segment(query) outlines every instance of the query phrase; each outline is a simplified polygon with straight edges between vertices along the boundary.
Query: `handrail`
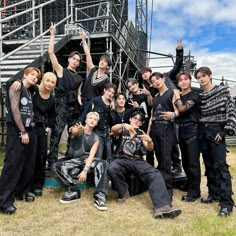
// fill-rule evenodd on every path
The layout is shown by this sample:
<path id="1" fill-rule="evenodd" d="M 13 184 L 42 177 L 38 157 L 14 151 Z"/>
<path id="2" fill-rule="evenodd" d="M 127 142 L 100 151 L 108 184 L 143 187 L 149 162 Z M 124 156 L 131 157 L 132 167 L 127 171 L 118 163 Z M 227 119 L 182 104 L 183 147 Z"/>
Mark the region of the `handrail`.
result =
<path id="1" fill-rule="evenodd" d="M 6 10 L 10 8 L 14 8 L 14 7 L 22 4 L 30 1 L 30 2 L 33 0 L 26 0 L 16 3 L 13 4 L 5 7 L 4 8 L 0 8 L 0 13 L 4 10 Z"/>
<path id="2" fill-rule="evenodd" d="M 40 19 L 36 19 L 34 20 L 33 20 L 22 26 L 21 26 L 18 28 L 8 33 L 3 36 L 2 35 L 2 39 L 6 38 L 6 37 L 10 36 L 10 35 L 15 33 L 29 25 L 31 25 L 31 24 L 36 22 Z"/>
<path id="3" fill-rule="evenodd" d="M 47 5 L 51 3 L 57 1 L 55 0 L 51 0 L 49 1 L 45 2 L 47 3 L 43 3 L 33 8 L 25 10 L 21 12 L 11 16 L 7 17 L 4 17 L 6 18 L 0 20 L 0 23 L 2 23 L 9 20 L 25 14 L 32 11 L 42 8 Z"/>
<path id="4" fill-rule="evenodd" d="M 24 48 L 33 42 L 40 38 L 46 34 L 51 30 L 49 29 L 47 30 L 43 33 L 34 38 L 26 43 L 17 48 L 6 55 L 4 57 L 0 58 L 0 62 L 12 55 L 16 52 L 19 51 L 19 50 Z M 68 16 L 62 20 L 60 21 L 56 24 L 54 25 L 57 26 L 59 25 L 71 17 L 71 15 Z"/>

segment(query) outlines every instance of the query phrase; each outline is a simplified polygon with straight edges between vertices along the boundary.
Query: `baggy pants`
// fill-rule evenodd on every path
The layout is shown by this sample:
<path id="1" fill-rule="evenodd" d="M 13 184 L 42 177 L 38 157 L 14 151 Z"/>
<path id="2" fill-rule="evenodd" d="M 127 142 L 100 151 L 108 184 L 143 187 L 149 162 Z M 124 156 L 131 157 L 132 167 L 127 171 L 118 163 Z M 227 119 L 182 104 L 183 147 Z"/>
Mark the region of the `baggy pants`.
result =
<path id="1" fill-rule="evenodd" d="M 145 161 L 137 159 L 138 160 L 133 160 L 126 158 L 117 158 L 112 161 L 109 165 L 108 170 L 108 174 L 116 191 L 118 192 L 118 197 L 123 198 L 125 194 L 128 190 L 128 186 L 125 180 L 126 174 L 131 172 L 138 175 L 141 180 L 148 188 L 149 192 L 154 208 L 159 208 L 170 204 L 170 200 L 168 192 L 163 178 L 160 172 Z"/>
<path id="2" fill-rule="evenodd" d="M 200 155 L 199 139 L 198 130 L 198 125 L 196 124 L 184 124 L 181 126 L 180 124 L 179 131 L 179 142 L 181 153 L 183 168 L 188 179 L 187 184 L 188 191 L 187 196 L 190 197 L 199 197 L 200 195 L 200 183 L 201 179 L 200 160 L 199 161 Z"/>
<path id="3" fill-rule="evenodd" d="M 52 131 L 50 139 L 50 152 L 48 156 L 48 160 L 49 164 L 54 163 L 57 161 L 58 157 L 58 149 L 61 137 L 63 132 L 66 125 L 68 125 L 68 129 L 72 124 L 74 122 L 72 122 L 69 111 L 68 101 L 67 97 L 63 97 L 63 98 L 56 100 L 56 123 L 55 128 L 52 129 Z M 68 149 L 70 142 L 70 137 L 69 135 L 67 145 L 67 149 Z"/>
<path id="4" fill-rule="evenodd" d="M 80 196 L 80 191 L 78 187 L 76 186 L 78 182 L 74 180 L 79 178 L 76 177 L 82 172 L 85 165 L 85 158 L 74 158 L 72 159 L 63 161 L 59 161 L 55 164 L 55 168 L 56 174 L 59 178 L 60 182 L 66 187 L 71 189 L 73 191 L 77 191 Z M 104 160 L 97 159 L 95 158 L 90 167 L 88 174 L 92 171 L 94 171 L 95 183 L 95 190 L 94 197 L 97 198 L 104 198 L 101 200 L 105 200 L 106 197 L 108 192 L 108 184 L 109 184 L 108 180 L 107 169 L 108 165 L 106 161 Z"/>
<path id="5" fill-rule="evenodd" d="M 176 143 L 176 137 L 173 129 L 174 129 L 172 124 L 170 123 L 161 123 L 153 122 L 151 128 L 151 136 L 154 143 L 154 149 L 156 156 L 158 164 L 157 168 L 161 173 L 165 181 L 168 192 L 171 197 L 173 195 L 172 182 L 172 177 L 171 170 L 172 166 L 171 153 L 173 148 Z"/>
<path id="6" fill-rule="evenodd" d="M 26 129 L 29 136 L 29 144 L 22 144 L 21 139 L 19 136 L 19 130 L 13 125 L 7 125 L 7 133 L 6 150 L 6 154 L 2 171 L 0 179 L 0 208 L 6 208 L 13 204 L 15 199 L 15 195 L 20 196 L 26 193 L 30 190 L 32 179 L 34 172 L 36 152 L 36 141 L 35 134 L 33 128 Z"/>
<path id="7" fill-rule="evenodd" d="M 221 141 L 216 141 L 215 136 L 223 131 L 223 127 L 219 125 L 215 125 L 203 124 L 200 128 L 200 146 L 201 148 L 206 171 L 205 174 L 207 178 L 207 183 L 209 195 L 210 196 L 216 199 L 219 199 L 221 207 L 226 207 L 231 210 L 234 204 L 232 198 L 232 187 L 231 176 L 229 171 L 229 167 L 226 161 L 226 147 L 225 138 L 223 137 Z"/>
<path id="8" fill-rule="evenodd" d="M 45 129 L 44 125 L 37 125 L 36 123 L 35 130 L 37 146 L 36 158 L 34 175 L 32 185 L 32 190 L 37 189 L 37 188 L 42 189 L 43 185 L 44 185 L 45 171 L 47 155 L 47 134 L 45 133 Z"/>

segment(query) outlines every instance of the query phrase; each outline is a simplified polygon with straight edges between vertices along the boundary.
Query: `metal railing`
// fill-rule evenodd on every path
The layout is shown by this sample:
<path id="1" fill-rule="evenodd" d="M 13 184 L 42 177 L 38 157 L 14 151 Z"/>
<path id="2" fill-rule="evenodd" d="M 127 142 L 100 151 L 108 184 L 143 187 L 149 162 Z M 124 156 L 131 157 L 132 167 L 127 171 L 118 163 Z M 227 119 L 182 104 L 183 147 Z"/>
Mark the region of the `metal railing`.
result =
<path id="1" fill-rule="evenodd" d="M 43 39 L 43 36 L 49 32 L 49 29 L 45 31 L 43 31 L 43 16 L 42 11 L 43 7 L 44 7 L 52 3 L 58 1 L 56 0 L 51 0 L 41 4 L 37 6 L 35 6 L 35 0 L 25 0 L 14 4 L 13 4 L 4 8 L 0 8 L 0 62 L 5 59 L 12 55 L 16 52 L 27 46 L 31 43 L 40 38 Z M 26 27 L 30 25 L 32 25 L 33 37 L 33 39 L 4 56 L 3 55 L 3 39 L 7 38 L 8 37 Z M 33 19 L 31 21 L 12 31 L 5 35 L 2 35 L 2 27 L 3 23 L 28 13 L 32 14 L 31 18 Z M 6 17 L 2 19 L 2 12 L 6 11 L 6 10 L 21 4 L 27 3 L 28 2 L 32 2 L 32 8 L 28 9 L 8 17 Z M 69 14 L 69 0 L 66 0 L 66 11 L 68 14 L 65 18 L 56 24 L 57 26 L 61 24 L 66 21 L 68 22 L 68 19 L 71 19 L 71 22 L 73 22 L 73 14 Z M 35 24 L 38 20 L 39 22 L 39 27 L 40 31 L 38 36 L 36 36 L 35 28 Z M 43 55 L 43 42 L 42 40 L 41 47 L 41 55 Z M 39 17 L 37 18 L 35 17 L 38 10 L 39 10 Z M 70 6 L 73 6 L 73 0 L 70 1 Z"/>
<path id="2" fill-rule="evenodd" d="M 141 52 L 137 50 L 139 47 L 138 43 L 139 41 L 139 36 L 132 22 L 130 21 L 125 21 L 113 1 L 105 1 L 107 2 L 92 3 L 91 5 L 87 5 L 82 7 L 78 6 L 75 9 L 75 22 L 78 23 L 78 31 L 80 26 L 85 29 L 90 33 L 112 33 L 119 43 L 124 50 L 128 52 L 128 57 L 139 67 L 144 66 L 145 62 L 141 60 L 146 58 L 146 54 Z"/>
<path id="3" fill-rule="evenodd" d="M 8 58 L 17 52 L 39 39 L 41 39 L 40 46 L 40 55 L 43 56 L 44 52 L 44 47 L 43 36 L 47 34 L 50 30 L 48 29 L 44 31 L 43 28 L 43 8 L 48 5 L 57 1 L 59 0 L 51 0 L 44 3 L 42 3 L 36 6 L 35 4 L 35 0 L 24 0 L 12 5 L 1 8 L 0 9 L 0 62 L 7 59 Z M 3 40 L 28 26 L 32 26 L 32 39 L 30 39 L 24 44 L 16 48 L 16 49 L 5 55 L 3 55 Z M 31 21 L 26 23 L 18 28 L 4 35 L 2 33 L 3 25 L 4 23 L 23 15 L 27 15 L 25 14 L 30 14 Z M 56 27 L 64 23 L 65 21 L 68 25 L 70 19 L 70 22 L 73 22 L 73 11 L 74 1 L 72 0 L 64 0 L 66 5 L 66 10 L 67 16 L 62 20 L 56 23 Z M 7 10 L 12 8 L 23 4 L 27 3 L 31 1 L 31 7 L 30 9 L 26 9 L 16 14 L 2 18 L 2 17 L 5 14 L 1 14 L 7 11 Z M 39 32 L 37 36 L 36 34 L 36 22 L 40 23 L 39 24 Z M 0 90 L 1 88 L 1 68 L 0 70 Z M 68 34 L 67 30 L 64 34 Z M 70 15 L 69 13 L 70 10 Z"/>

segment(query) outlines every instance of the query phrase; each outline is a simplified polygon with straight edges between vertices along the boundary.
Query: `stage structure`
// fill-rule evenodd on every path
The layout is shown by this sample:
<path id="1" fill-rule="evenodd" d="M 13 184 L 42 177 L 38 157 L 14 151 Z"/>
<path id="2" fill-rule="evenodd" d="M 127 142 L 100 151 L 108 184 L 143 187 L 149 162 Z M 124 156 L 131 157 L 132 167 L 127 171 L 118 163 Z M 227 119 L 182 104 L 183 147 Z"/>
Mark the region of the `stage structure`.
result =
<path id="1" fill-rule="evenodd" d="M 7 81 L 12 78 L 21 78 L 25 67 L 32 66 L 38 67 L 44 72 L 53 70 L 49 62 L 47 52 L 49 40 L 49 28 L 51 21 L 55 22 L 57 27 L 57 35 L 56 39 L 55 50 L 60 62 L 63 66 L 67 66 L 67 57 L 69 53 L 74 50 L 79 50 L 83 55 L 83 49 L 80 45 L 81 40 L 78 33 L 83 30 L 88 32 L 88 42 L 95 65 L 97 65 L 101 55 L 106 54 L 111 58 L 113 64 L 110 70 L 110 80 L 114 83 L 118 85 L 121 90 L 125 90 L 124 83 L 129 77 L 138 77 L 138 72 L 142 67 L 146 65 L 146 53 L 138 49 L 147 49 L 147 1 L 139 0 L 136 1 L 136 19 L 134 23 L 128 19 L 128 0 L 102 0 L 98 1 L 90 0 L 25 0 L 21 1 L 13 0 L 2 0 L 0 7 L 0 80 L 1 102 L 0 146 L 4 143 L 3 133 L 5 135 L 4 120 L 4 88 Z M 82 63 L 80 70 L 83 76 L 86 76 L 86 64 Z"/>

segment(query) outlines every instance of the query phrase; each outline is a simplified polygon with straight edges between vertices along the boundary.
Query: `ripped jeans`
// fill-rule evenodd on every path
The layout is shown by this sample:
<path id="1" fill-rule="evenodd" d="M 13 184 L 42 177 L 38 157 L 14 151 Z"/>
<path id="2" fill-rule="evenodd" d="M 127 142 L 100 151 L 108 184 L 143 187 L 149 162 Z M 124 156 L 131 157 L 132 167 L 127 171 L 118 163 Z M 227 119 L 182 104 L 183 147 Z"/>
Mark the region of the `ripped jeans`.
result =
<path id="1" fill-rule="evenodd" d="M 78 175 L 82 172 L 85 165 L 86 158 L 74 158 L 73 159 L 62 161 L 58 161 L 55 165 L 55 171 L 61 183 L 65 186 L 69 188 L 73 191 L 77 191 L 80 195 L 80 191 L 78 187 L 77 188 L 77 183 L 76 179 Z M 93 171 L 94 173 L 95 187 L 95 191 L 94 196 L 96 199 L 98 198 L 104 201 L 105 201 L 108 191 L 108 183 L 109 185 L 107 172 L 108 164 L 105 160 L 100 160 L 95 158 L 92 163 L 89 170 L 88 175 Z"/>

